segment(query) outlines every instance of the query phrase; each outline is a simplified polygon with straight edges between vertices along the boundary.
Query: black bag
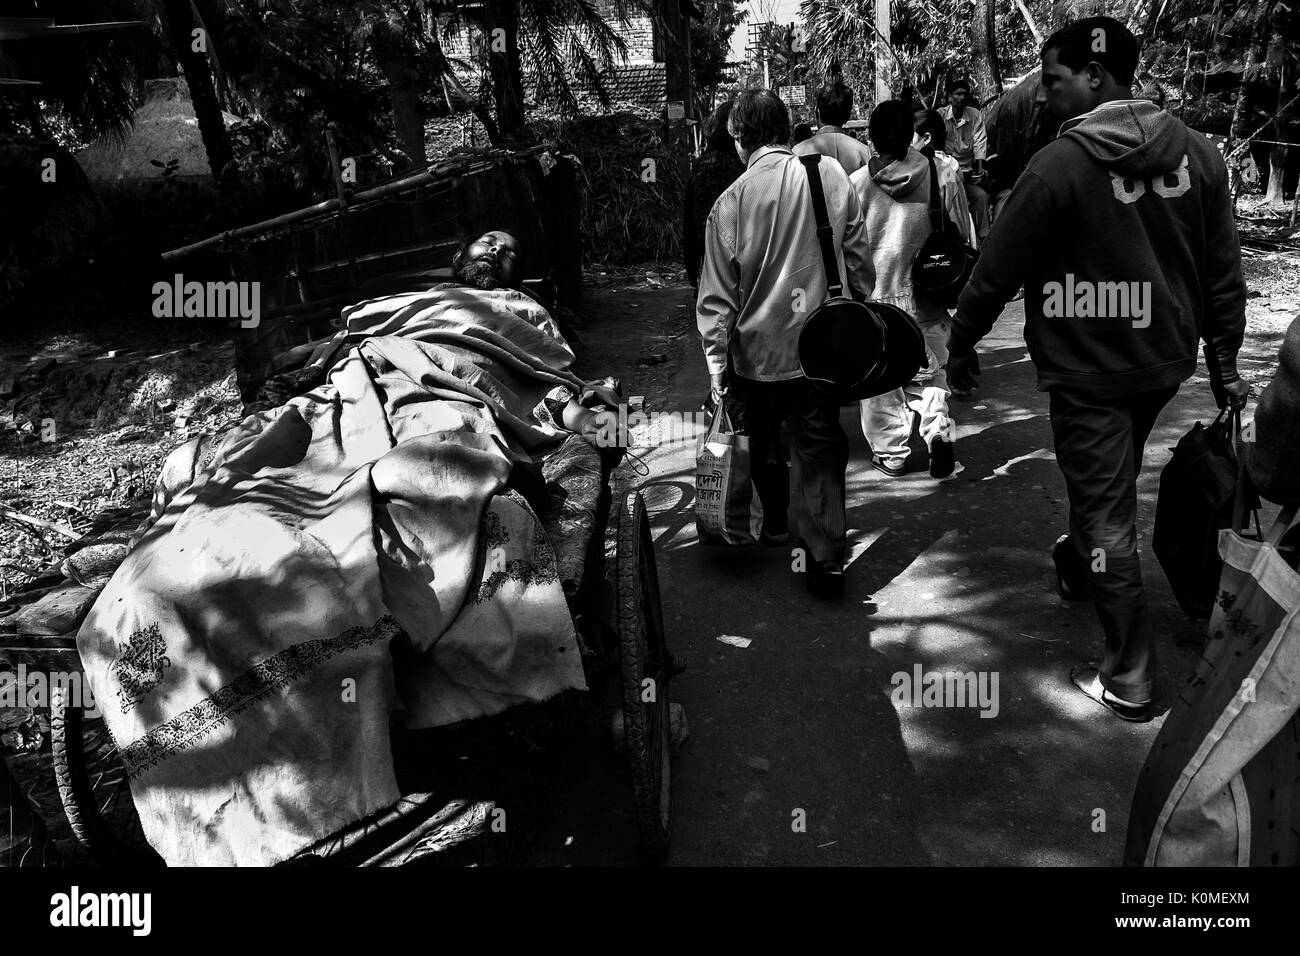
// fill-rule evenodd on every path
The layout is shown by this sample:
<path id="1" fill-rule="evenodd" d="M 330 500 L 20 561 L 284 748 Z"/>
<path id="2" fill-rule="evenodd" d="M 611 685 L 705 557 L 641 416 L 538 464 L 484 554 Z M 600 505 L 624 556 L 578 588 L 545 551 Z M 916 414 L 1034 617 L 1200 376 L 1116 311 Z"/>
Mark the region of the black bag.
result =
<path id="1" fill-rule="evenodd" d="M 888 303 L 861 302 L 845 296 L 834 251 L 833 235 L 818 167 L 821 156 L 802 157 L 812 194 L 817 235 L 828 285 L 828 299 L 810 313 L 799 335 L 798 350 L 801 370 L 819 389 L 841 401 L 854 401 L 886 393 L 910 382 L 927 360 L 923 333 L 912 316 Z"/>
<path id="2" fill-rule="evenodd" d="M 1240 412 L 1223 409 L 1208 428 L 1197 422 L 1172 450 L 1173 456 L 1161 473 L 1151 546 L 1183 611 L 1194 619 L 1207 618 L 1212 610 L 1222 569 L 1218 546 L 1220 530 L 1232 526 L 1234 498 L 1238 487 L 1240 463 L 1234 449 L 1234 437 L 1240 430 Z M 1259 508 L 1258 497 L 1250 490 L 1246 504 L 1253 509 Z"/>
<path id="3" fill-rule="evenodd" d="M 936 306 L 945 309 L 955 308 L 959 296 L 969 280 L 979 253 L 964 243 L 956 226 L 950 220 L 942 205 L 938 176 L 934 160 L 929 157 L 930 183 L 929 211 L 933 230 L 920 250 L 913 265 L 912 276 L 914 290 Z"/>

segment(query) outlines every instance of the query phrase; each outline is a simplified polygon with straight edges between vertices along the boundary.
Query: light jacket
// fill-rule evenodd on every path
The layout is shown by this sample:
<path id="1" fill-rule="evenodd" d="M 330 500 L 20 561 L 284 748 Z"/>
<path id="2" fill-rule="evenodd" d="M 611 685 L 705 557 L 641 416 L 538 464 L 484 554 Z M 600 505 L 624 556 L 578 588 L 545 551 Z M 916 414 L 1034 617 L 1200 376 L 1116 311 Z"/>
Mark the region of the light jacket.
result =
<path id="1" fill-rule="evenodd" d="M 782 381 L 802 376 L 797 355 L 797 338 L 809 313 L 826 299 L 828 286 L 819 245 L 808 179 L 803 163 L 785 146 L 768 146 L 752 153 L 746 170 L 717 200 L 706 224 L 705 249 L 696 308 L 698 325 L 709 373 L 722 373 L 730 360 L 735 373 L 758 381 Z M 848 297 L 859 277 L 871 275 L 871 264 L 861 209 L 848 177 L 839 164 L 823 156 L 818 165 L 833 235 L 837 266 Z"/>

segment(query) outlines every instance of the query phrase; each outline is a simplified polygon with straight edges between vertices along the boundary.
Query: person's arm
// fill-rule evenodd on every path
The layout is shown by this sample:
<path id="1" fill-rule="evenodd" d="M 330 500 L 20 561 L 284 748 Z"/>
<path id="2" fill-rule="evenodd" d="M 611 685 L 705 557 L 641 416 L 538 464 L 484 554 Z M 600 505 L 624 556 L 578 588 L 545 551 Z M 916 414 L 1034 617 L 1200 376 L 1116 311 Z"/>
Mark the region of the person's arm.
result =
<path id="1" fill-rule="evenodd" d="M 875 288 L 874 264 L 871 253 L 865 221 L 854 178 L 860 174 L 867 175 L 867 167 L 863 166 L 850 177 L 847 191 L 845 228 L 842 239 L 842 251 L 846 274 L 844 280 L 846 296 L 865 301 Z"/>
<path id="2" fill-rule="evenodd" d="M 1236 359 L 1244 338 L 1246 293 L 1239 241 L 1234 219 L 1225 166 L 1221 175 L 1215 177 L 1214 188 L 1207 191 L 1204 215 L 1206 224 L 1205 248 L 1206 254 L 1203 284 L 1205 303 L 1202 336 L 1216 356 L 1218 368 L 1209 370 L 1237 404 L 1243 404 L 1249 389 L 1238 375 Z"/>
<path id="3" fill-rule="evenodd" d="M 982 114 L 978 108 L 971 108 L 974 115 L 972 133 L 972 140 L 973 158 L 978 171 L 982 172 L 984 163 L 987 157 L 988 138 L 985 124 Z"/>
<path id="4" fill-rule="evenodd" d="M 699 293 L 696 306 L 698 328 L 713 392 L 721 392 L 724 373 L 727 367 L 730 334 L 740 309 L 738 268 L 735 258 L 735 237 L 729 226 L 735 222 L 735 215 L 721 216 L 722 206 L 735 200 L 725 193 L 723 199 L 716 203 L 706 223 Z"/>
<path id="5" fill-rule="evenodd" d="M 959 298 L 951 332 L 950 353 L 972 354 L 976 343 L 988 333 L 1008 302 L 1012 299 L 1028 275 L 1035 274 L 1035 265 L 1044 250 L 1051 245 L 1054 201 L 1046 184 L 1034 172 L 1026 171 L 1019 180 L 999 218 L 999 227 L 988 235 L 969 282 Z"/>
<path id="6" fill-rule="evenodd" d="M 975 249 L 977 242 L 965 190 L 960 180 L 960 172 L 952 172 L 951 168 L 936 161 L 936 171 L 939 176 L 940 189 L 945 208 L 950 220 L 958 229 L 964 242 Z"/>
<path id="7" fill-rule="evenodd" d="M 1280 504 L 1300 504 L 1300 442 L 1296 441 L 1297 423 L 1300 419 L 1300 315 L 1296 315 L 1288 329 L 1279 353 L 1276 374 L 1261 396 L 1254 417 L 1254 441 L 1245 445 L 1245 463 L 1252 482 L 1264 498 Z"/>

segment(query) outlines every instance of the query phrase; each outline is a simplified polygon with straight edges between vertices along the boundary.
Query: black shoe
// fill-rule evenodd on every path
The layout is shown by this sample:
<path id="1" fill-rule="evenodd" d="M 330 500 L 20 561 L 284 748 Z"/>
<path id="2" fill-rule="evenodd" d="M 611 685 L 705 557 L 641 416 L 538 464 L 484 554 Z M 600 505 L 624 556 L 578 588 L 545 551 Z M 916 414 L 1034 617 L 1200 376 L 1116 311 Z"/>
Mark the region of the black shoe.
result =
<path id="1" fill-rule="evenodd" d="M 903 476 L 906 472 L 906 464 L 895 466 L 888 465 L 876 455 L 872 455 L 871 464 L 873 468 L 889 477 L 894 478 Z"/>
<path id="2" fill-rule="evenodd" d="M 810 593 L 820 597 L 838 597 L 844 594 L 844 577 L 842 565 L 838 562 L 832 561 L 817 561 L 812 564 L 807 573 L 806 586 Z"/>
<path id="3" fill-rule="evenodd" d="M 784 528 L 778 531 L 769 531 L 768 527 L 765 523 L 760 535 L 760 542 L 765 545 L 777 547 L 788 544 L 790 540 L 790 536 L 788 530 Z"/>
<path id="4" fill-rule="evenodd" d="M 1082 569 L 1079 564 L 1079 558 L 1072 545 L 1070 535 L 1066 534 L 1059 537 L 1051 550 L 1051 554 L 1056 570 L 1058 594 L 1064 599 L 1072 601 L 1089 601 L 1087 582 Z"/>
<path id="5" fill-rule="evenodd" d="M 933 478 L 940 479 L 948 477 L 953 473 L 955 466 L 955 451 L 954 444 L 936 436 L 931 443 L 930 452 L 929 474 Z"/>

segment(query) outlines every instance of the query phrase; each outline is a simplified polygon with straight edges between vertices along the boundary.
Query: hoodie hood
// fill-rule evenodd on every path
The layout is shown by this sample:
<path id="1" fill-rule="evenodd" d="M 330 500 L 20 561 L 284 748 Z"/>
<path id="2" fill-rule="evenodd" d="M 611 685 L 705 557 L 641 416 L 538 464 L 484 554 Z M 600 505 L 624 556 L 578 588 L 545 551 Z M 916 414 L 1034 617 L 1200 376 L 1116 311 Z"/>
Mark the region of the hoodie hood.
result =
<path id="1" fill-rule="evenodd" d="M 1072 139 L 1105 167 L 1127 178 L 1149 179 L 1170 172 L 1178 167 L 1187 150 L 1188 127 L 1167 112 L 1148 101 L 1103 106 L 1062 125 L 1060 137 Z"/>
<path id="2" fill-rule="evenodd" d="M 871 164 L 872 168 L 871 179 L 890 197 L 900 201 L 906 200 L 915 191 L 922 188 L 928 188 L 928 162 L 925 156 L 910 146 L 907 153 L 901 158 L 879 169 L 875 168 L 879 160 L 873 159 Z"/>

